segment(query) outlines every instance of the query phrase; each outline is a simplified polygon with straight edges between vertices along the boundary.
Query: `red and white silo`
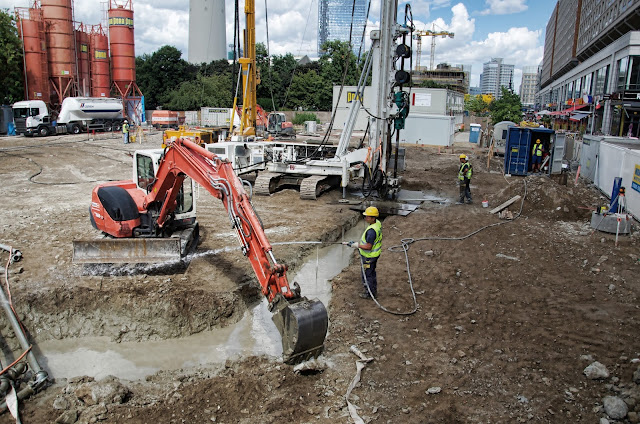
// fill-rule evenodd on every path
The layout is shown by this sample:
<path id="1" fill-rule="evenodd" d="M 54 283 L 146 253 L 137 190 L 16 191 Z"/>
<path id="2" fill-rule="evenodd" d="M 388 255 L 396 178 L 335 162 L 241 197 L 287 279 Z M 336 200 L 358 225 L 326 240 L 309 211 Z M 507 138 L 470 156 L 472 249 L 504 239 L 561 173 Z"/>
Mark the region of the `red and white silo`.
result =
<path id="1" fill-rule="evenodd" d="M 45 27 L 45 34 L 48 53 L 49 75 L 53 90 L 51 102 L 61 103 L 63 99 L 71 95 L 76 74 L 75 57 L 75 44 L 71 0 L 41 0 L 41 6 Z"/>
<path id="2" fill-rule="evenodd" d="M 102 25 L 94 25 L 91 30 L 89 37 L 91 73 L 91 97 L 110 97 L 111 80 L 110 75 L 109 44 L 107 35 Z"/>
<path id="3" fill-rule="evenodd" d="M 90 64 L 89 39 L 88 28 L 82 23 L 76 24 L 75 35 L 75 40 L 77 67 L 77 73 L 78 95 L 83 97 L 90 96 Z"/>
<path id="4" fill-rule="evenodd" d="M 34 5 L 34 7 L 28 8 L 15 8 L 17 23 L 17 28 L 23 43 L 24 55 L 25 100 L 41 100 L 46 103 L 50 103 L 50 95 L 49 74 L 45 36 L 44 23 L 42 15 L 42 10 Z"/>

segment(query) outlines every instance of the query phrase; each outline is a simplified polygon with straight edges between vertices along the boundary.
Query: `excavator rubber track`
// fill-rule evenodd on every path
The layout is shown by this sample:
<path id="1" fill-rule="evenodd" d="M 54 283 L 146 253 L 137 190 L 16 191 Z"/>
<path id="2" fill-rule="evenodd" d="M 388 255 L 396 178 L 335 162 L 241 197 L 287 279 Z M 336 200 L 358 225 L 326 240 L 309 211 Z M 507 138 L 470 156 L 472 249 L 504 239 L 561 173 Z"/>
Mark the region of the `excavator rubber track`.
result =
<path id="1" fill-rule="evenodd" d="M 259 174 L 255 181 L 253 189 L 253 193 L 259 195 L 269 195 L 275 191 L 277 187 L 277 182 L 281 175 L 276 173 L 263 172 Z"/>
<path id="2" fill-rule="evenodd" d="M 316 200 L 323 192 L 328 190 L 335 186 L 337 178 L 334 176 L 314 175 L 303 179 L 300 185 L 300 198 L 303 200 Z"/>
<path id="3" fill-rule="evenodd" d="M 293 365 L 318 357 L 323 351 L 328 325 L 328 313 L 323 303 L 317 299 L 309 300 L 305 296 L 292 301 L 280 297 L 272 318 L 281 335 L 283 351 L 283 359 L 285 363 Z"/>

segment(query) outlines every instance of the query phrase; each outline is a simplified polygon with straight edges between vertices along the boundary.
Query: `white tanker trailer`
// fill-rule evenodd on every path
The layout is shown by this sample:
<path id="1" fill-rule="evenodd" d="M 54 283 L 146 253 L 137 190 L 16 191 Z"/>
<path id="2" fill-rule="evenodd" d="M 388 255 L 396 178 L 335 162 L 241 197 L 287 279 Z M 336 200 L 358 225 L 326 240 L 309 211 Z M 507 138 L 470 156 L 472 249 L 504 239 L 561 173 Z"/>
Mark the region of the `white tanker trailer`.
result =
<path id="1" fill-rule="evenodd" d="M 50 134 L 79 133 L 93 130 L 104 131 L 120 131 L 124 118 L 122 100 L 114 98 L 68 97 L 63 100 L 57 119 L 53 119 L 45 103 L 39 100 L 22 101 L 14 103 L 13 107 L 16 130 L 18 134 L 46 136 Z"/>

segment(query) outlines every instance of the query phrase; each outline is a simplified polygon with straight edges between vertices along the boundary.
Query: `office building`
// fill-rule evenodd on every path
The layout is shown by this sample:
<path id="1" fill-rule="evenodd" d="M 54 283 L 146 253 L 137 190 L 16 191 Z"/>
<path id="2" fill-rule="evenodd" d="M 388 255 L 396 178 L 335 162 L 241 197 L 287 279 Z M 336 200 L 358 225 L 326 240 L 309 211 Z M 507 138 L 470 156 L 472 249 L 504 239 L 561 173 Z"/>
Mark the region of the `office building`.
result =
<path id="1" fill-rule="evenodd" d="M 366 24 L 367 2 L 363 0 L 355 0 L 355 9 L 353 1 L 339 0 L 319 0 L 318 7 L 318 54 L 323 55 L 322 46 L 325 42 L 337 40 L 342 41 L 349 41 L 351 33 L 351 44 L 356 55 L 364 55 L 364 46 L 362 46 L 364 29 Z"/>
<path id="2" fill-rule="evenodd" d="M 492 58 L 490 61 L 483 64 L 483 72 L 480 78 L 481 83 L 480 84 L 482 94 L 491 94 L 497 99 L 501 98 L 501 87 L 505 87 L 508 89 L 513 90 L 513 81 L 514 65 L 503 64 L 503 58 Z"/>
<path id="3" fill-rule="evenodd" d="M 561 0 L 557 4 L 547 24 L 545 46 L 540 79 L 540 107 L 581 123 L 587 132 L 621 136 L 629 134 L 629 128 L 634 136 L 639 136 L 640 119 L 640 0 L 622 0 L 607 2 L 596 0 Z"/>
<path id="4" fill-rule="evenodd" d="M 522 80 L 521 82 L 519 94 L 521 99 L 521 103 L 525 106 L 535 106 L 535 98 L 538 87 L 538 66 L 529 66 L 523 68 Z"/>

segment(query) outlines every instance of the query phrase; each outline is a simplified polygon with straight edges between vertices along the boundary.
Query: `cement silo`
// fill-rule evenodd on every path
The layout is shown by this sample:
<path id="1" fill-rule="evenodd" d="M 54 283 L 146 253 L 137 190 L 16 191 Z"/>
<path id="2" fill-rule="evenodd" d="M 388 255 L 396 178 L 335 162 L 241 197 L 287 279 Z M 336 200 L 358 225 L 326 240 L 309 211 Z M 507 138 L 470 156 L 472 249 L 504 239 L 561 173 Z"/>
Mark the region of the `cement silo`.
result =
<path id="1" fill-rule="evenodd" d="M 189 31 L 188 54 L 188 61 L 195 64 L 204 63 L 209 63 L 214 60 L 227 59 L 226 47 L 225 0 L 189 0 Z"/>
<path id="2" fill-rule="evenodd" d="M 89 39 L 88 28 L 83 23 L 79 23 L 76 27 L 75 31 L 76 47 L 78 95 L 81 96 L 86 97 L 90 96 L 90 64 Z"/>
<path id="3" fill-rule="evenodd" d="M 108 15 L 109 34 L 111 57 L 112 80 L 117 89 L 124 98 L 128 95 L 132 84 L 135 84 L 135 59 L 133 10 L 131 0 L 127 1 L 125 5 L 118 5 L 114 0 L 110 0 Z"/>
<path id="4" fill-rule="evenodd" d="M 50 87 L 44 24 L 41 8 L 16 8 L 17 25 L 18 31 L 23 43 L 24 60 L 25 96 L 25 100 L 41 100 L 46 103 L 50 103 Z"/>
<path id="5" fill-rule="evenodd" d="M 101 25 L 94 25 L 91 30 L 89 37 L 90 55 L 91 83 L 91 97 L 110 97 L 111 80 L 110 75 L 109 45 L 108 40 L 108 36 Z"/>
<path id="6" fill-rule="evenodd" d="M 45 31 L 48 54 L 49 75 L 53 90 L 51 102 L 61 103 L 64 98 L 72 95 L 76 72 L 75 44 L 71 0 L 41 0 L 42 13 L 45 24 Z"/>

